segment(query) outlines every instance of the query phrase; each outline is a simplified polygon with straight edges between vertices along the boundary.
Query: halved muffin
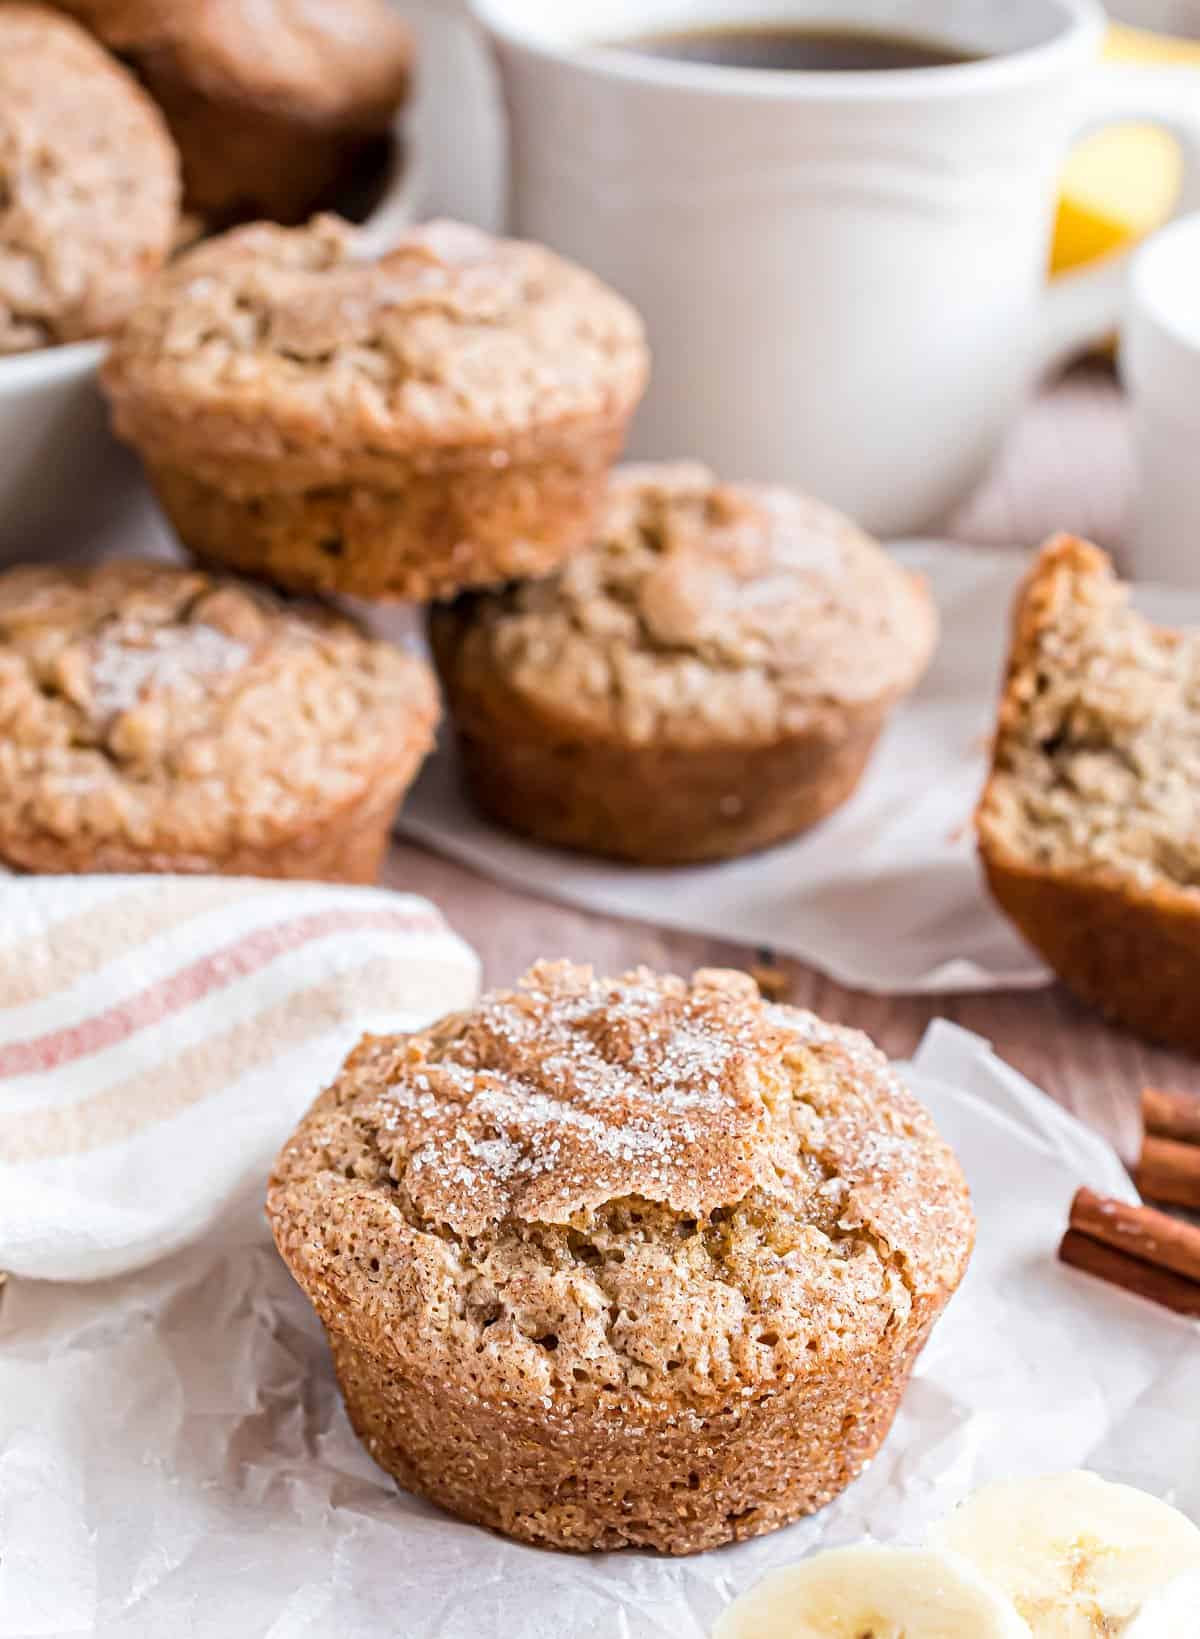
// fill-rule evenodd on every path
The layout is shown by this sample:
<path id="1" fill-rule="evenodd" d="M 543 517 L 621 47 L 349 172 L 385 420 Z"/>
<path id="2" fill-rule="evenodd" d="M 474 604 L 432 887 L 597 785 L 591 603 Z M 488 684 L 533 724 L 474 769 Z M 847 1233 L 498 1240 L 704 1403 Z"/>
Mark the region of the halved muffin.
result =
<path id="1" fill-rule="evenodd" d="M 975 818 L 978 844 L 988 883 L 998 904 L 1068 986 L 1114 1019 L 1148 1038 L 1200 1052 L 1197 976 L 1200 971 L 1200 636 L 1157 628 L 1135 611 L 1107 556 L 1087 542 L 1061 535 L 1045 545 L 1019 594 L 990 775 Z"/>

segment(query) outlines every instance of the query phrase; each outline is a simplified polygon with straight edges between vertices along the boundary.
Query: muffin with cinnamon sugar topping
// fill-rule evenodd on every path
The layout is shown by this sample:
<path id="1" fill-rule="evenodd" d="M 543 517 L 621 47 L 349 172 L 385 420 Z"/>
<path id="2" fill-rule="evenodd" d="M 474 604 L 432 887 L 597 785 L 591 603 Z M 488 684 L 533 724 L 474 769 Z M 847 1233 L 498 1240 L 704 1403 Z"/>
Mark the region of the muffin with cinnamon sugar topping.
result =
<path id="1" fill-rule="evenodd" d="M 172 871 L 369 882 L 377 875 L 396 808 L 432 742 L 438 711 L 435 681 L 424 662 L 365 636 L 353 623 L 322 608 L 284 602 L 259 588 L 160 563 L 126 560 L 92 566 L 22 566 L 0 574 L 0 862 L 45 873 Z"/>
<path id="2" fill-rule="evenodd" d="M 859 1474 L 886 1436 L 916 1357 L 967 1266 L 975 1227 L 962 1174 L 929 1118 L 867 1038 L 763 999 L 746 974 L 702 970 L 690 982 L 639 970 L 616 980 L 596 979 L 589 968 L 541 963 L 512 992 L 498 991 L 416 1036 L 364 1039 L 279 1156 L 267 1207 L 279 1249 L 325 1325 L 350 1418 L 375 1459 L 404 1485 L 468 1519 L 533 1543 L 583 1550 L 641 1545 L 680 1555 L 768 1531 L 825 1505 Z"/>
<path id="3" fill-rule="evenodd" d="M 494 239 L 470 227 L 440 221 L 411 231 L 380 258 L 346 223 L 326 215 L 295 231 L 259 224 L 202 244 L 174 263 L 118 339 L 103 373 L 118 432 L 139 450 L 161 501 L 185 544 L 201 559 L 233 566 L 290 588 L 418 600 L 552 569 L 587 539 L 648 369 L 641 324 L 631 307 L 589 274 L 535 245 Z"/>
<path id="4" fill-rule="evenodd" d="M 485 813 L 507 827 L 552 845 L 650 865 L 727 859 L 797 835 L 836 809 L 856 789 L 891 708 L 918 683 L 935 645 L 937 617 L 926 588 L 848 519 L 813 499 L 781 488 L 721 482 L 701 465 L 630 466 L 615 474 L 594 540 L 550 579 L 465 598 L 432 616 L 431 633 L 470 792 Z"/>

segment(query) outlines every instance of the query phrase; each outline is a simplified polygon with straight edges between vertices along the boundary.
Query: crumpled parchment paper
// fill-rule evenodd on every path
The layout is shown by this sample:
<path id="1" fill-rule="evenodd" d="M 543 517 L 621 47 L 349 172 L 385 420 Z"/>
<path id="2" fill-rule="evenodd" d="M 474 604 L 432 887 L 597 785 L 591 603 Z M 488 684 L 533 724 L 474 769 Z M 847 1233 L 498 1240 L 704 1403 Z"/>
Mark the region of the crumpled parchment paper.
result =
<path id="1" fill-rule="evenodd" d="M 979 1246 L 965 1284 L 932 1336 L 885 1449 L 857 1484 L 818 1517 L 754 1542 L 675 1562 L 638 1553 L 581 1558 L 523 1548 L 452 1519 L 398 1491 L 361 1451 L 341 1408 L 318 1325 L 269 1244 L 255 1197 L 231 1214 L 225 1231 L 136 1276 L 80 1288 L 11 1282 L 0 1307 L 0 1639 L 94 1634 L 100 1639 L 482 1639 L 704 1639 L 722 1605 L 765 1572 L 820 1545 L 914 1537 L 975 1485 L 994 1477 L 1086 1464 L 1200 1512 L 1200 1330 L 1056 1264 L 1054 1253 L 1076 1185 L 1128 1196 L 1128 1180 L 1114 1153 L 972 1038 L 944 1022 L 932 1027 L 909 1076 L 964 1162 L 980 1219 Z"/>
<path id="2" fill-rule="evenodd" d="M 1048 982 L 1049 973 L 990 902 L 976 860 L 970 820 L 983 780 L 1009 635 L 1009 609 L 1029 558 L 1019 551 L 995 552 L 941 542 L 907 542 L 891 547 L 899 561 L 927 576 L 941 613 L 941 639 L 930 671 L 914 696 L 895 712 L 855 796 L 823 824 L 795 841 L 732 863 L 669 870 L 636 868 L 538 847 L 491 826 L 474 812 L 462 794 L 451 738 L 444 731 L 439 751 L 427 764 L 399 819 L 404 833 L 503 882 L 590 910 L 766 947 L 805 961 L 850 987 L 881 993 L 939 993 L 1036 986 Z M 1169 624 L 1200 624 L 1200 592 L 1139 587 L 1135 601 L 1151 617 Z"/>

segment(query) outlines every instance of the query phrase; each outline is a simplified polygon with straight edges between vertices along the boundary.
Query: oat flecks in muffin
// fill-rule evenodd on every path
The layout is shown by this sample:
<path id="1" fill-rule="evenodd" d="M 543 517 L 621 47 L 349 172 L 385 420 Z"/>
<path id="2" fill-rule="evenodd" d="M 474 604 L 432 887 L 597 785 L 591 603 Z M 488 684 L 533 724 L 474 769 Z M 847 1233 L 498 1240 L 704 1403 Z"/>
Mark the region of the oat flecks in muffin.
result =
<path id="1" fill-rule="evenodd" d="M 157 494 L 183 543 L 203 562 L 229 565 L 288 588 L 420 601 L 552 570 L 586 540 L 648 371 L 641 322 L 628 304 L 589 274 L 536 245 L 496 239 L 459 224 L 437 222 L 409 231 L 382 257 L 367 255 L 369 241 L 327 215 L 296 231 L 257 225 L 208 242 L 180 258 L 126 328 L 103 370 L 117 429 L 140 452 Z"/>
<path id="2" fill-rule="evenodd" d="M 0 355 L 103 335 L 125 318 L 167 255 L 176 226 L 179 200 L 178 160 L 160 114 L 131 76 L 73 23 L 38 5 L 0 5 Z"/>
<path id="3" fill-rule="evenodd" d="M 916 685 L 932 654 L 938 622 L 929 591 L 843 515 L 805 496 L 775 487 L 721 482 L 703 466 L 680 464 L 618 468 L 591 539 L 554 575 L 463 598 L 430 616 L 432 645 L 454 718 L 465 779 L 476 802 L 491 819 L 541 842 L 641 864 L 672 865 L 733 858 L 801 834 L 848 800 L 862 776 L 891 708 Z"/>
<path id="4" fill-rule="evenodd" d="M 249 586 L 167 566 L 129 561 L 92 568 L 19 568 L 0 575 L 0 858 L 42 869 L 45 850 L 62 854 L 54 869 L 83 869 L 111 848 L 133 869 L 138 854 L 218 869 L 237 850 L 267 849 L 321 823 L 412 769 L 430 743 L 437 707 L 427 668 L 384 644 L 369 642 L 353 625 L 323 610 L 284 602 Z"/>
<path id="5" fill-rule="evenodd" d="M 529 1539 L 582 1548 L 640 1542 L 681 1552 L 769 1529 L 830 1499 L 862 1466 L 885 1433 L 916 1351 L 964 1271 L 974 1230 L 962 1175 L 929 1118 L 867 1039 L 762 999 L 748 975 L 706 970 L 687 982 L 639 970 L 612 981 L 562 962 L 537 966 L 520 985 L 415 1037 L 365 1040 L 280 1156 L 267 1205 L 281 1250 L 327 1325 L 353 1420 L 375 1456 L 406 1484 L 471 1517 Z"/>
<path id="6" fill-rule="evenodd" d="M 782 488 L 720 483 L 703 466 L 623 467 L 614 477 L 596 540 L 551 579 L 520 585 L 477 604 L 461 662 L 500 670 L 513 690 L 536 706 L 544 703 L 591 732 L 615 733 L 634 744 L 769 740 L 801 729 L 840 705 L 874 701 L 909 689 L 926 665 L 937 625 L 925 590 L 848 519 L 819 502 Z"/>
<path id="7" fill-rule="evenodd" d="M 105 373 L 121 429 L 146 452 L 187 456 L 202 468 L 227 457 L 272 458 L 308 471 L 338 464 L 364 476 L 378 471 L 383 454 L 493 443 L 565 417 L 610 414 L 640 394 L 646 367 L 641 327 L 634 311 L 590 275 L 535 245 L 496 239 L 461 224 L 437 222 L 409 231 L 392 251 L 376 260 L 360 260 L 355 230 L 326 215 L 297 231 L 256 224 L 202 245 L 180 259 L 125 331 Z"/>
<path id="8" fill-rule="evenodd" d="M 979 851 L 991 893 L 1025 938 L 1080 997 L 1149 1039 L 1200 1053 L 1200 1015 L 1196 1007 L 1196 974 L 1200 967 L 1200 638 L 1152 626 L 1133 610 L 1104 553 L 1085 542 L 1061 535 L 1044 546 L 1018 595 L 1011 652 L 999 716 L 991 773 L 975 815 Z"/>
<path id="9" fill-rule="evenodd" d="M 1024 856 L 1055 868 L 1122 871 L 1144 886 L 1161 877 L 1180 887 L 1200 888 L 1200 638 L 1156 628 L 1130 606 L 1129 593 L 1103 555 L 1079 542 L 1057 548 L 1057 573 L 1048 580 L 1031 646 L 1018 657 L 1001 723 L 989 803 L 990 818 Z"/>

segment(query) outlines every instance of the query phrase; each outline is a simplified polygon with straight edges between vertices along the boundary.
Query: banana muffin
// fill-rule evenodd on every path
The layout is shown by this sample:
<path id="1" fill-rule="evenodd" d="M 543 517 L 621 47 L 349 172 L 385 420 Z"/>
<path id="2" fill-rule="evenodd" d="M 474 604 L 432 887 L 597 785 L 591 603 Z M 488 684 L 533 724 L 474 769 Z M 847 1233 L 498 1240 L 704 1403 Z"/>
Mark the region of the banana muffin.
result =
<path id="1" fill-rule="evenodd" d="M 532 1543 L 582 1550 L 643 1546 L 681 1555 L 766 1532 L 825 1505 L 858 1475 L 886 1437 L 917 1355 L 967 1267 L 975 1226 L 961 1170 L 929 1118 L 867 1038 L 763 999 L 747 974 L 701 970 L 689 982 L 640 970 L 610 981 L 567 963 L 540 963 L 520 983 L 415 1035 L 364 1039 L 281 1153 L 269 1189 L 268 1212 L 281 1253 L 325 1324 L 350 1418 L 374 1458 L 404 1486 L 475 1522 Z"/>
<path id="2" fill-rule="evenodd" d="M 548 844 L 649 864 L 675 864 L 733 857 L 797 834 L 826 816 L 854 792 L 891 707 L 918 682 L 936 640 L 936 613 L 926 589 L 850 521 L 816 501 L 783 489 L 720 483 L 703 466 L 628 466 L 613 479 L 600 525 L 592 543 L 554 578 L 463 599 L 431 618 L 432 641 L 457 731 L 467 785 L 483 812 L 502 824 Z"/>
<path id="3" fill-rule="evenodd" d="M 978 844 L 989 887 L 1001 909 L 1071 989 L 1117 1021 L 1151 1039 L 1200 1053 L 1197 975 L 1200 971 L 1200 637 L 1154 627 L 1133 609 L 1104 552 L 1064 535 L 1046 544 L 1018 596 L 1012 647 L 996 733 L 992 770 L 976 815 Z"/>
<path id="4" fill-rule="evenodd" d="M 295 231 L 262 225 L 236 230 L 182 255 L 124 330 L 103 373 L 118 432 L 140 451 L 159 498 L 184 542 L 202 560 L 226 563 L 289 587 L 418 600 L 512 577 L 547 572 L 588 538 L 610 469 L 647 378 L 647 357 L 640 322 L 629 306 L 590 275 L 535 245 L 497 239 L 462 225 L 439 221 L 411 231 L 380 259 L 367 257 L 349 225 L 326 215 Z"/>
<path id="5" fill-rule="evenodd" d="M 160 113 L 132 77 L 74 23 L 38 5 L 0 5 L 0 355 L 101 336 L 124 319 L 168 254 L 176 229 L 179 207 L 179 161 Z"/>
<path id="6" fill-rule="evenodd" d="M 259 217 L 290 223 L 302 221 L 318 205 L 330 202 L 387 140 L 394 117 L 409 92 L 413 43 L 408 28 L 386 0 L 145 0 L 55 0 L 133 68 L 163 110 L 182 155 L 187 208 L 216 226 Z"/>
<path id="7" fill-rule="evenodd" d="M 45 873 L 175 871 L 370 882 L 377 874 L 393 814 L 432 740 L 437 708 L 433 676 L 423 663 L 364 636 L 351 623 L 321 609 L 289 605 L 252 587 L 161 564 L 127 561 L 96 567 L 22 567 L 0 574 L 0 859 L 17 868 Z"/>

